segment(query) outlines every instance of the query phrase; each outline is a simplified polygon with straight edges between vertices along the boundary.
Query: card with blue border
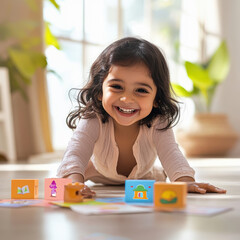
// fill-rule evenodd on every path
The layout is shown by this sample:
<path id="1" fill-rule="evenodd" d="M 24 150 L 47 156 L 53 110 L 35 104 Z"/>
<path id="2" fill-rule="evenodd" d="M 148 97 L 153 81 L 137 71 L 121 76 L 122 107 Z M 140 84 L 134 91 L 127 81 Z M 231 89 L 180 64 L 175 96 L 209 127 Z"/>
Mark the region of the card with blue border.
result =
<path id="1" fill-rule="evenodd" d="M 125 202 L 128 203 L 153 203 L 154 187 L 155 180 L 126 180 L 125 183 Z"/>

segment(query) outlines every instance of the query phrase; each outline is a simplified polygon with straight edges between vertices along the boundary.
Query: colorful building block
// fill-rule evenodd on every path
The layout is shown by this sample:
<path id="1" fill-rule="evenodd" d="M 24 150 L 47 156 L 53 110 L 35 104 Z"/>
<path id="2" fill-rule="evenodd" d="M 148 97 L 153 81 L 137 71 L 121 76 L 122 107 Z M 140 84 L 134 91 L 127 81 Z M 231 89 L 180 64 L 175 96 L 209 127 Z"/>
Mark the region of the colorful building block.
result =
<path id="1" fill-rule="evenodd" d="M 153 198 L 154 186 L 155 180 L 126 180 L 125 183 L 125 202 L 140 202 L 151 203 L 153 202 Z"/>
<path id="2" fill-rule="evenodd" d="M 72 182 L 72 180 L 67 178 L 45 178 L 45 192 L 44 196 L 45 200 L 56 201 L 63 201 L 64 199 L 64 186 Z"/>
<path id="3" fill-rule="evenodd" d="M 11 182 L 11 198 L 14 199 L 34 199 L 38 198 L 38 187 L 39 183 L 38 179 L 12 179 Z"/>
<path id="4" fill-rule="evenodd" d="M 167 209 L 176 209 L 174 208 L 180 209 L 185 208 L 186 205 L 187 187 L 186 183 L 180 182 L 169 183 L 163 182 L 155 182 L 154 187 L 154 205 L 156 209 Z"/>
<path id="5" fill-rule="evenodd" d="M 70 202 L 72 203 L 81 202 L 83 201 L 83 197 L 81 193 L 81 191 L 84 187 L 84 184 L 82 183 L 77 182 L 75 183 L 71 183 L 67 185 L 65 185 L 64 196 L 64 202 Z"/>

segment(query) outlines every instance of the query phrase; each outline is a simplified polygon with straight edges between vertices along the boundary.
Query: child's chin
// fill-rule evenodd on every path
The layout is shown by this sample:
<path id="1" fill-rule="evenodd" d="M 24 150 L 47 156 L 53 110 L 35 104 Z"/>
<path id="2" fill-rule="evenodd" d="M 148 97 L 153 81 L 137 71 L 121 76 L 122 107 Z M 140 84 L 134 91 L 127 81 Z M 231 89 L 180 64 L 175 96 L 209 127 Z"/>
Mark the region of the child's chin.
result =
<path id="1" fill-rule="evenodd" d="M 121 126 L 127 126 L 125 127 L 131 126 L 139 122 L 140 121 L 125 121 L 115 120 L 116 123 Z"/>

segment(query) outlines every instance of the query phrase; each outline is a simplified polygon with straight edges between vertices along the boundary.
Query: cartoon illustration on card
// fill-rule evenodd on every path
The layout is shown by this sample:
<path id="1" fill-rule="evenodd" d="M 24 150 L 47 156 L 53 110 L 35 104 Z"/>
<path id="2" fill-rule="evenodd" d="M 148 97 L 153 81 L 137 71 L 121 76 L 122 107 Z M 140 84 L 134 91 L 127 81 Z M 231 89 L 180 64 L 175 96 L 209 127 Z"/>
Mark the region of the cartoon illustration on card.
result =
<path id="1" fill-rule="evenodd" d="M 51 188 L 51 197 L 56 197 L 57 193 L 56 188 L 57 190 L 57 186 L 55 181 L 53 180 L 49 187 Z"/>
<path id="2" fill-rule="evenodd" d="M 28 185 L 26 185 L 22 187 L 18 187 L 17 190 L 17 194 L 25 194 L 30 193 L 30 191 Z"/>

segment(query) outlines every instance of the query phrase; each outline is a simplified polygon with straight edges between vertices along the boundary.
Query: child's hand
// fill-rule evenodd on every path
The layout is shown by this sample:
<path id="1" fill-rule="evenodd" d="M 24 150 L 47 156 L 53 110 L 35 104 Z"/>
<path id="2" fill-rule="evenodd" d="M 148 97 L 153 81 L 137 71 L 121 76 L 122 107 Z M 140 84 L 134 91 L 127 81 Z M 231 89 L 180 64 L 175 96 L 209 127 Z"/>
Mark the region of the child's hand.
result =
<path id="1" fill-rule="evenodd" d="M 94 198 L 96 195 L 96 193 L 90 189 L 87 185 L 84 184 L 84 188 L 81 190 L 81 194 L 82 194 L 84 198 Z M 67 176 L 68 178 L 72 179 L 72 181 L 73 183 L 77 182 L 84 183 L 84 177 L 80 174 L 71 174 Z"/>
<path id="2" fill-rule="evenodd" d="M 193 193 L 199 193 L 203 194 L 208 193 L 226 193 L 226 190 L 216 187 L 208 183 L 201 183 L 195 182 L 193 178 L 189 177 L 181 177 L 176 180 L 177 181 L 186 182 L 187 184 L 187 188 L 188 192 Z"/>
<path id="3" fill-rule="evenodd" d="M 96 195 L 96 193 L 90 189 L 87 185 L 84 185 L 84 187 L 81 191 L 81 195 L 82 194 L 84 198 L 94 198 Z"/>
<path id="4" fill-rule="evenodd" d="M 191 182 L 187 182 L 187 184 L 188 192 L 193 193 L 199 193 L 204 194 L 208 192 L 209 193 L 226 193 L 226 190 L 216 187 L 208 183 L 203 183 Z"/>

